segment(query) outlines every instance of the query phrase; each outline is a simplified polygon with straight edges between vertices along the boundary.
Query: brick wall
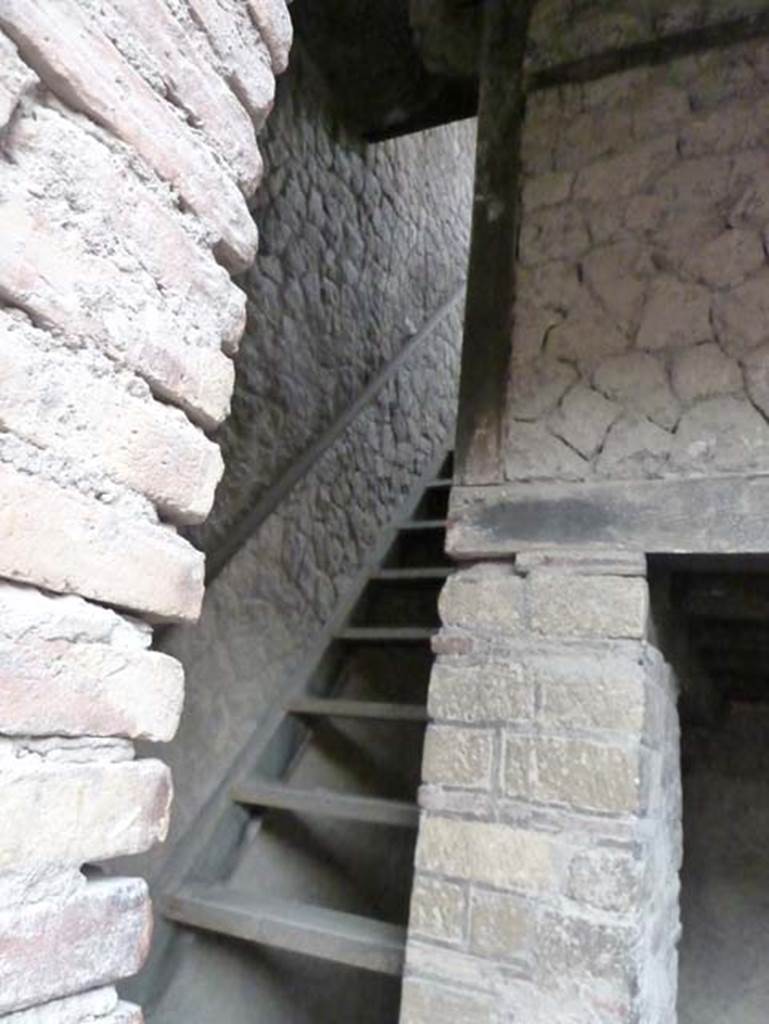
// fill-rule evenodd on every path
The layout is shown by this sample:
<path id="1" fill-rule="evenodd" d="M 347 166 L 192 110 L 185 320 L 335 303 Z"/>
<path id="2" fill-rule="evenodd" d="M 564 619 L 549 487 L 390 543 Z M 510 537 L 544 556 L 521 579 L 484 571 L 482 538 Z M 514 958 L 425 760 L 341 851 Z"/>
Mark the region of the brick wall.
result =
<path id="1" fill-rule="evenodd" d="M 271 108 L 275 74 L 285 68 L 292 30 L 282 0 L 164 2 L 157 0 L 41 4 L 0 0 L 0 327 L 5 337 L 0 363 L 0 636 L 0 1013 L 17 1024 L 140 1021 L 141 1011 L 118 1002 L 112 985 L 140 968 L 150 940 L 151 917 L 146 885 L 141 879 L 101 878 L 83 865 L 146 850 L 167 834 L 171 776 L 160 760 L 134 758 L 134 739 L 170 740 L 176 730 L 182 702 L 182 668 L 171 656 L 149 650 L 154 623 L 192 621 L 202 601 L 202 557 L 175 529 L 205 519 L 222 469 L 221 456 L 206 434 L 226 417 L 234 377 L 232 360 L 245 322 L 245 298 L 229 277 L 252 263 L 258 238 L 246 204 L 260 181 L 261 163 L 255 136 Z"/>

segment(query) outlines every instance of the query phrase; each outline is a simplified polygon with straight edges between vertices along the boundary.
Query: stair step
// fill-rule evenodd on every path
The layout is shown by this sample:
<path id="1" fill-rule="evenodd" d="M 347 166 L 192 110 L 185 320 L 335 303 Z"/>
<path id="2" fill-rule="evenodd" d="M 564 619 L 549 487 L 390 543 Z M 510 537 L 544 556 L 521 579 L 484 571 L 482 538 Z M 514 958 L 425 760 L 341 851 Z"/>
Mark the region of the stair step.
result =
<path id="1" fill-rule="evenodd" d="M 429 642 L 434 635 L 438 632 L 438 628 L 424 627 L 347 627 L 336 634 L 336 638 L 343 641 L 361 643 L 391 643 L 396 644 Z"/>
<path id="2" fill-rule="evenodd" d="M 404 928 L 374 919 L 287 900 L 267 899 L 229 890 L 190 884 L 165 901 L 165 915 L 178 923 L 251 942 L 380 973 L 400 976 L 403 972 L 406 932 Z"/>
<path id="3" fill-rule="evenodd" d="M 420 705 L 379 701 L 362 701 L 327 698 L 303 697 L 290 702 L 286 708 L 292 714 L 308 716 L 323 716 L 345 718 L 416 722 L 427 722 L 427 713 L 425 707 Z"/>
<path id="4" fill-rule="evenodd" d="M 453 567 L 445 567 L 438 566 L 434 567 L 400 568 L 385 568 L 372 573 L 371 579 L 378 582 L 401 582 L 405 583 L 412 582 L 430 581 L 443 582 L 456 571 Z"/>
<path id="5" fill-rule="evenodd" d="M 253 807 L 274 808 L 304 814 L 356 821 L 362 823 L 414 828 L 418 826 L 419 812 L 417 804 L 373 797 L 352 795 L 325 789 L 301 789 L 282 784 L 257 781 L 246 781 L 233 788 L 232 795 L 235 802 Z"/>
<path id="6" fill-rule="evenodd" d="M 447 520 L 443 519 L 414 519 L 405 521 L 399 525 L 398 530 L 401 532 L 413 532 L 424 531 L 445 530 L 447 527 Z"/>

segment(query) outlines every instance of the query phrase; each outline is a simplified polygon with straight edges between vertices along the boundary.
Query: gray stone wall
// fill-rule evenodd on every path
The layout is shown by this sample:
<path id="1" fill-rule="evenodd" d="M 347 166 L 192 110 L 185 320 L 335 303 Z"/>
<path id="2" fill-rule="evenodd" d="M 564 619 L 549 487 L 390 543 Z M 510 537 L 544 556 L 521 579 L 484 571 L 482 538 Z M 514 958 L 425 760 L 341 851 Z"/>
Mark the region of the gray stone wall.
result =
<path id="1" fill-rule="evenodd" d="M 644 558 L 621 551 L 592 555 L 554 551 L 529 553 L 513 563 L 484 563 L 457 571 L 441 595 L 442 630 L 434 643 L 437 659 L 431 680 L 421 799 L 422 810 L 410 924 L 402 1024 L 455 1020 L 492 1024 L 519 1019 L 530 1024 L 603 1024 L 607 1022 L 674 1024 L 679 923 L 677 901 L 681 843 L 676 686 L 668 665 L 647 639 L 649 604 Z"/>
<path id="2" fill-rule="evenodd" d="M 247 278 L 249 322 L 237 359 L 233 414 L 220 435 L 226 470 L 209 524 L 198 539 L 211 547 L 253 502 L 362 391 L 370 377 L 390 360 L 462 280 L 466 265 L 474 156 L 474 123 L 467 122 L 371 147 L 347 139 L 332 117 L 312 69 L 300 56 L 283 80 L 265 141 L 264 197 L 254 211 L 260 225 L 260 261 Z M 277 703 L 384 528 L 433 459 L 452 444 L 463 311 L 459 302 L 245 545 L 207 591 L 200 621 L 193 629 L 173 629 L 162 645 L 185 665 L 188 693 L 178 736 L 165 752 L 175 778 L 175 801 L 169 842 L 141 865 L 154 879 L 177 841 L 189 832 L 200 810 L 267 711 Z"/>
<path id="3" fill-rule="evenodd" d="M 273 481 L 356 399 L 374 373 L 389 362 L 405 342 L 464 279 L 469 233 L 469 215 L 474 157 L 474 124 L 469 122 L 369 147 L 349 137 L 335 118 L 321 80 L 300 45 L 296 45 L 290 71 L 279 83 L 275 110 L 261 139 L 267 172 L 253 211 L 260 230 L 260 259 L 242 281 L 247 293 L 248 322 L 237 360 L 232 414 L 218 435 L 226 463 L 214 510 L 197 538 L 210 551 Z"/>
<path id="4" fill-rule="evenodd" d="M 757 41 L 531 96 L 524 142 L 524 206 L 511 380 L 507 404 L 504 477 L 510 481 L 672 477 L 766 471 L 769 466 L 769 335 L 766 328 L 769 273 L 765 248 L 769 209 L 765 170 L 768 141 L 765 112 L 769 103 L 769 44 Z"/>

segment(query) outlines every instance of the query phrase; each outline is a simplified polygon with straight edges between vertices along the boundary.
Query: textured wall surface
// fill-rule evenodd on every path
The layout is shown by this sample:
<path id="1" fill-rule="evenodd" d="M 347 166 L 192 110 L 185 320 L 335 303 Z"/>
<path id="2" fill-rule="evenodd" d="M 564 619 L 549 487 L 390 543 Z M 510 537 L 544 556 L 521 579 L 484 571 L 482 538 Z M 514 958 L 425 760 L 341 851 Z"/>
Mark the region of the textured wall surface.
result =
<path id="1" fill-rule="evenodd" d="M 319 96 L 320 85 L 301 57 L 294 55 L 264 137 L 266 173 L 258 209 L 261 279 L 257 271 L 248 282 L 249 326 L 239 351 L 233 415 L 222 433 L 226 471 L 205 536 L 210 545 L 251 503 L 248 497 L 258 495 L 356 398 L 374 372 L 385 365 L 463 279 L 468 245 L 475 125 L 464 123 L 366 148 L 344 136 Z M 171 838 L 182 837 L 264 714 L 279 698 L 390 519 L 432 460 L 451 443 L 455 411 L 462 308 L 457 305 L 264 523 L 207 591 L 200 624 L 172 631 L 163 647 L 184 663 L 189 694 L 177 739 L 165 754 L 174 770 L 176 792 Z M 158 849 L 146 867 L 151 876 L 162 867 L 165 853 Z"/>
<path id="2" fill-rule="evenodd" d="M 765 248 L 769 209 L 765 170 L 769 143 L 765 113 L 769 99 L 769 44 L 761 41 L 681 59 L 659 68 L 635 70 L 587 84 L 539 93 L 531 98 L 524 143 L 525 172 L 519 291 L 507 416 L 504 476 L 508 480 L 670 477 L 763 471 L 769 468 L 769 339 L 766 326 L 769 273 Z"/>
<path id="3" fill-rule="evenodd" d="M 255 134 L 271 108 L 275 74 L 285 67 L 292 29 L 282 0 L 254 0 L 249 4 L 144 0 L 42 4 L 1 0 L 0 13 L 0 328 L 4 341 L 0 364 L 0 677 L 0 1012 L 18 1024 L 140 1021 L 140 1010 L 118 1003 L 112 983 L 139 970 L 150 942 L 151 914 L 145 881 L 118 878 L 87 881 L 81 865 L 144 851 L 166 836 L 171 796 L 170 772 L 159 759 L 134 760 L 134 739 L 170 740 L 177 727 L 184 689 L 181 665 L 163 653 L 150 651 L 151 623 L 192 621 L 201 609 L 203 558 L 176 530 L 206 517 L 222 467 L 221 455 L 206 433 L 226 417 L 234 375 L 232 359 L 245 323 L 245 297 L 229 277 L 252 263 L 257 234 L 246 204 L 262 174 Z"/>
<path id="4" fill-rule="evenodd" d="M 293 51 L 291 72 L 280 82 L 276 108 L 260 140 L 267 172 L 254 209 L 260 232 L 260 259 L 244 282 L 248 297 L 248 325 L 236 362 L 237 372 L 232 414 L 219 434 L 226 468 L 213 513 L 200 534 L 208 550 L 264 491 L 361 392 L 373 373 L 386 364 L 463 279 L 469 232 L 469 207 L 474 155 L 474 126 L 469 123 L 407 137 L 385 144 L 368 146 L 347 137 L 332 116 L 322 84 L 299 45 Z"/>
<path id="5" fill-rule="evenodd" d="M 512 564 L 491 562 L 460 569 L 445 587 L 439 603 L 443 627 L 433 644 L 438 656 L 431 679 L 418 842 L 402 1015 L 402 1024 L 428 1024 L 439 1020 L 581 1024 L 671 1024 L 675 1019 L 678 867 L 680 863 L 680 789 L 675 682 L 660 653 L 647 641 L 649 603 L 644 557 L 609 550 L 600 556 L 551 551 L 529 553 Z"/>

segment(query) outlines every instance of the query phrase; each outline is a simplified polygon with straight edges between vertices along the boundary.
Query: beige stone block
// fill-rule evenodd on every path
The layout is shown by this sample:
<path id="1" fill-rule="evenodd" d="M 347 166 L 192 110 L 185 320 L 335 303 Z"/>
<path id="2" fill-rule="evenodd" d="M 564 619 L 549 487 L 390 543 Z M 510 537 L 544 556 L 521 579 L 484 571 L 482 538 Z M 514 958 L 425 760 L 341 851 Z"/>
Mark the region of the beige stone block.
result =
<path id="1" fill-rule="evenodd" d="M 545 834 L 505 824 L 469 821 L 429 816 L 422 818 L 416 856 L 417 867 L 430 872 L 490 885 L 501 888 L 536 892 L 555 888 L 559 872 L 557 852 L 554 840 Z"/>
<path id="2" fill-rule="evenodd" d="M 620 913 L 630 913 L 638 908 L 641 892 L 643 862 L 630 851 L 611 849 L 586 850 L 576 855 L 569 866 L 567 895 L 578 902 L 602 910 Z"/>
<path id="3" fill-rule="evenodd" d="M 464 886 L 416 874 L 412 891 L 409 924 L 410 933 L 447 942 L 460 942 L 464 935 L 467 898 L 467 890 Z"/>
<path id="4" fill-rule="evenodd" d="M 63 902 L 52 901 L 0 911 L 0 1012 L 7 1013 L 104 985 L 133 975 L 141 966 L 148 951 L 153 919 L 146 884 L 142 879 L 110 879 L 87 883 L 80 892 Z"/>
<path id="5" fill-rule="evenodd" d="M 537 921 L 534 905 L 518 897 L 499 893 L 476 890 L 472 895 L 469 945 L 472 953 L 493 960 L 507 960 L 525 957 L 530 951 L 535 938 Z"/>
<path id="6" fill-rule="evenodd" d="M 37 76 L 19 57 L 15 47 L 6 37 L 0 35 L 0 130 L 6 127 L 10 121 L 21 99 L 35 88 L 38 82 Z"/>
<path id="7" fill-rule="evenodd" d="M 535 770 L 531 788 L 532 796 L 539 801 L 566 805 L 576 810 L 621 814 L 639 814 L 643 812 L 645 799 L 641 744 L 625 747 L 604 745 L 585 740 L 571 740 L 540 737 L 535 742 Z"/>
<path id="8" fill-rule="evenodd" d="M 228 84 L 194 48 L 193 41 L 160 0 L 113 0 L 108 14 L 102 9 L 98 24 L 128 62 L 140 46 L 152 60 L 146 72 L 156 71 L 160 78 L 172 88 L 175 99 L 220 157 L 222 164 L 235 179 L 246 196 L 251 196 L 262 176 L 262 161 L 256 143 L 253 126 L 247 111 L 238 101 Z M 153 75 L 145 73 L 150 83 Z M 117 12 L 121 17 L 116 19 L 113 12 Z"/>
<path id="9" fill-rule="evenodd" d="M 109 371 L 107 360 L 86 357 L 68 349 L 49 345 L 44 333 L 0 313 L 0 425 L 20 438 L 104 471 L 109 476 L 150 498 L 167 517 L 182 523 L 202 522 L 210 510 L 224 465 L 217 446 L 189 421 L 183 413 L 153 399 L 118 374 Z"/>
<path id="10" fill-rule="evenodd" d="M 498 629 L 510 635 L 517 635 L 523 630 L 523 585 L 510 564 L 500 566 L 489 564 L 458 572 L 451 576 L 442 591 L 439 600 L 439 613 L 445 626 L 476 627 Z"/>
<path id="11" fill-rule="evenodd" d="M 494 731 L 490 729 L 474 729 L 433 724 L 429 726 L 425 738 L 422 769 L 422 777 L 425 782 L 453 787 L 477 789 L 487 789 L 491 788 L 494 747 Z"/>
<path id="12" fill-rule="evenodd" d="M 647 632 L 649 609 L 648 585 L 644 579 L 628 577 L 582 576 L 550 570 L 530 573 L 528 580 L 529 611 L 533 630 L 543 635 L 586 638 L 625 639 L 643 639 Z"/>
<path id="13" fill-rule="evenodd" d="M 511 658 L 510 662 L 488 662 L 481 665 L 456 666 L 444 660 L 439 660 L 433 668 L 428 696 L 428 712 L 433 719 L 470 723 L 528 721 L 534 715 L 534 690 L 527 678 L 523 664 Z"/>
<path id="14" fill-rule="evenodd" d="M 65 640 L 24 638 L 10 640 L 0 639 L 0 733 L 8 735 L 121 736 L 167 742 L 174 737 L 182 709 L 184 674 L 181 664 L 167 655 L 154 651 L 128 651 L 102 643 L 75 643 Z"/>
<path id="15" fill-rule="evenodd" d="M 503 784 L 504 792 L 507 796 L 517 799 L 529 799 L 531 792 L 533 742 L 531 737 L 508 734 L 504 740 L 504 767 Z"/>
<path id="16" fill-rule="evenodd" d="M 273 105 L 275 90 L 275 80 L 272 67 L 272 57 L 254 22 L 253 9 L 250 17 L 245 4 L 225 7 L 216 0 L 188 0 L 190 13 L 196 23 L 202 27 L 221 64 L 223 76 L 232 83 L 233 90 L 249 112 L 257 129 L 262 126 Z"/>
<path id="17" fill-rule="evenodd" d="M 0 465 L 0 575 L 57 592 L 77 592 L 88 598 L 150 613 L 168 620 L 192 620 L 199 614 L 203 590 L 203 556 L 187 543 L 162 526 L 131 520 L 97 500 L 30 476 L 4 465 Z"/>
<path id="18" fill-rule="evenodd" d="M 175 187 L 205 225 L 214 233 L 220 253 L 233 270 L 243 269 L 252 263 L 256 249 L 256 229 L 239 189 L 217 165 L 215 159 L 133 69 L 121 57 L 106 37 L 72 0 L 64 0 L 55 6 L 27 4 L 26 0 L 4 0 L 0 6 L 0 23 L 26 60 L 58 96 L 109 129 L 134 148 L 161 177 Z"/>
<path id="19" fill-rule="evenodd" d="M 270 53 L 274 73 L 279 74 L 286 70 L 293 37 L 293 29 L 290 16 L 284 0 L 248 0 L 249 10 Z"/>
<path id="20" fill-rule="evenodd" d="M 169 769 L 159 761 L 150 760 L 116 763 L 100 762 L 78 765 L 62 763 L 27 765 L 27 758 L 8 765 L 3 761 L 0 776 L 2 783 L 4 824 L 0 838 L 0 870 L 54 862 L 76 864 L 143 852 L 166 836 L 172 791 Z"/>
<path id="21" fill-rule="evenodd" d="M 491 1021 L 494 1005 L 493 998 L 485 994 L 454 990 L 431 982 L 409 978 L 404 982 L 400 1024 L 487 1024 Z"/>
<path id="22" fill-rule="evenodd" d="M 150 297 L 142 287 L 131 291 L 136 308 L 120 293 L 129 286 L 112 261 L 91 255 L 78 233 L 53 229 L 42 212 L 30 212 L 22 202 L 13 199 L 0 206 L 0 233 L 5 241 L 0 251 L 0 277 L 7 300 L 31 312 L 40 324 L 65 333 L 69 341 L 79 338 L 95 344 L 111 358 L 140 374 L 158 395 L 180 406 L 206 426 L 216 426 L 227 415 L 234 378 L 232 362 L 217 348 L 180 344 L 174 332 L 178 321 L 167 317 L 158 297 Z M 100 296 L 99 308 L 94 309 L 93 295 Z"/>

